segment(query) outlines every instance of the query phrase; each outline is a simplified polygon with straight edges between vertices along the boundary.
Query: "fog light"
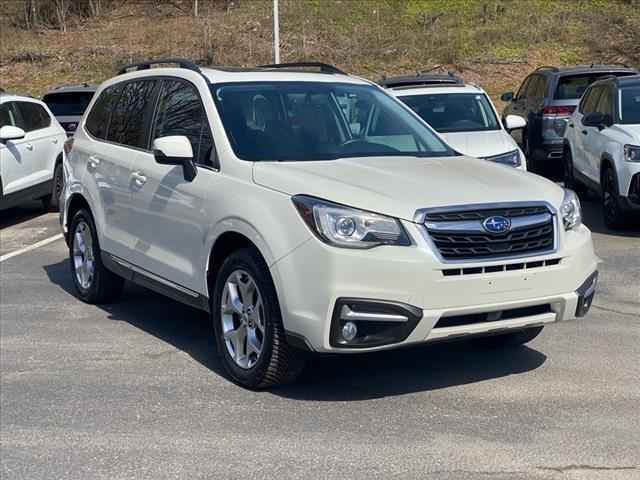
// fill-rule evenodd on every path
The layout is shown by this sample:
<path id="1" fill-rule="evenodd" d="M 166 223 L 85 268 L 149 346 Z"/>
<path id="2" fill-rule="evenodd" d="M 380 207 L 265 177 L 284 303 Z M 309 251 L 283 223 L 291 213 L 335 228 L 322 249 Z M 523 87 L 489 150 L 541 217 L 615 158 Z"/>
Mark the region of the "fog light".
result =
<path id="1" fill-rule="evenodd" d="M 351 322 L 346 322 L 342 329 L 342 336 L 345 340 L 349 342 L 351 341 L 356 337 L 357 333 L 357 327 L 355 323 Z"/>

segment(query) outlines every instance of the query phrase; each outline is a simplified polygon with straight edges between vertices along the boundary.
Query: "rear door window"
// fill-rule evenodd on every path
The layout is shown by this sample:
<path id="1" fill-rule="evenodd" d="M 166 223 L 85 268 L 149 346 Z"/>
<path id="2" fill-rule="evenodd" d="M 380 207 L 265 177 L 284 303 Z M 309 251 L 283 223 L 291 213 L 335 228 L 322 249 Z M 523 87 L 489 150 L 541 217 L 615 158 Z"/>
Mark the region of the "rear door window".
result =
<path id="1" fill-rule="evenodd" d="M 148 149 L 149 137 L 149 127 L 154 107 L 154 91 L 158 81 L 154 79 L 147 79 L 126 83 L 123 87 L 122 92 L 112 112 L 107 138 L 108 141 L 137 148 Z"/>
<path id="2" fill-rule="evenodd" d="M 195 86 L 188 82 L 180 80 L 164 80 L 161 92 L 155 124 L 153 130 L 153 139 L 168 136 L 185 136 L 190 141 L 194 156 L 194 161 L 198 164 L 212 166 L 211 155 L 213 147 L 213 141 L 205 111 L 198 92 Z M 264 122 L 264 119 L 259 119 L 256 113 L 253 119 L 257 123 Z"/>
<path id="3" fill-rule="evenodd" d="M 45 109 L 39 104 L 28 102 L 15 102 L 22 118 L 22 127 L 25 132 L 29 132 L 49 127 L 51 124 L 51 118 Z"/>

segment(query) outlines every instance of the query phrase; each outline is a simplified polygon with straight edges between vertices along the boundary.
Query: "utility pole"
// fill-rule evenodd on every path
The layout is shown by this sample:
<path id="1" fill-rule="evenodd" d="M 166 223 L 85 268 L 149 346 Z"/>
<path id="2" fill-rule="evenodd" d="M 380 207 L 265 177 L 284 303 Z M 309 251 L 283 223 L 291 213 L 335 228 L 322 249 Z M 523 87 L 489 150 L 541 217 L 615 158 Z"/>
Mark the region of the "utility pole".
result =
<path id="1" fill-rule="evenodd" d="M 194 0 L 194 17 L 198 17 L 198 0 Z"/>
<path id="2" fill-rule="evenodd" d="M 274 50 L 274 58 L 275 64 L 280 64 L 280 52 L 279 29 L 279 0 L 273 0 L 273 28 Z"/>

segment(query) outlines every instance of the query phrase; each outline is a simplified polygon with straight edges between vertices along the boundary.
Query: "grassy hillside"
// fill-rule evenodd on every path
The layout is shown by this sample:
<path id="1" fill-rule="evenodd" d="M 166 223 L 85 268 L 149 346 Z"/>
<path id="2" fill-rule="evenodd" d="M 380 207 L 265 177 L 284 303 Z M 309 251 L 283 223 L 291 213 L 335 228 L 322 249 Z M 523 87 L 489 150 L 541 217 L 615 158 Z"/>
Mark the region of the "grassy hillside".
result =
<path id="1" fill-rule="evenodd" d="M 282 61 L 313 59 L 334 63 L 346 70 L 373 79 L 381 75 L 415 71 L 440 63 L 484 87 L 495 97 L 501 91 L 517 87 L 525 74 L 535 67 L 544 64 L 566 64 L 611 61 L 640 65 L 640 0 L 281 0 L 281 42 Z M 51 27 L 28 30 L 20 25 L 25 2 L 17 0 L 4 0 L 0 20 L 0 87 L 40 96 L 49 85 L 81 81 L 100 82 L 113 74 L 117 66 L 134 61 L 163 56 L 184 56 L 206 64 L 254 65 L 272 61 L 271 0 L 199 0 L 199 17 L 194 19 L 191 0 L 110 1 L 112 8 L 93 18 L 69 17 L 66 22 L 66 32 Z"/>

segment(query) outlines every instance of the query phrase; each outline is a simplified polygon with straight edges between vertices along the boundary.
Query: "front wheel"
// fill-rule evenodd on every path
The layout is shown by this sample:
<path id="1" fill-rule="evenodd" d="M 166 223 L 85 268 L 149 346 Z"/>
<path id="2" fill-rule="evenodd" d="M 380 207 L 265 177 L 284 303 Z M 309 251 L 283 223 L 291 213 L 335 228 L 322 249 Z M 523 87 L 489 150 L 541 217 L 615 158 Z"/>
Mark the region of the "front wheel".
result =
<path id="1" fill-rule="evenodd" d="M 64 187 L 64 177 L 62 163 L 58 163 L 55 168 L 53 178 L 52 193 L 42 198 L 43 206 L 46 211 L 58 211 L 60 206 L 60 201 Z"/>
<path id="2" fill-rule="evenodd" d="M 123 287 L 124 279 L 109 271 L 103 264 L 101 258 L 101 252 L 93 218 L 87 210 L 81 209 L 74 215 L 69 232 L 70 238 L 70 244 L 69 249 L 71 273 L 78 296 L 85 302 L 93 304 L 107 303 L 118 297 Z"/>
<path id="3" fill-rule="evenodd" d="M 268 269 L 262 257 L 253 249 L 243 249 L 233 253 L 226 259 L 218 272 L 213 293 L 212 314 L 218 350 L 226 370 L 233 380 L 242 386 L 253 389 L 260 389 L 285 384 L 294 381 L 302 370 L 304 363 L 301 352 L 294 350 L 287 344 L 276 292 Z"/>
<path id="4" fill-rule="evenodd" d="M 484 348 L 497 349 L 495 348 L 515 347 L 526 344 L 535 338 L 540 334 L 544 327 L 540 326 L 541 327 L 533 327 L 514 332 L 479 338 L 474 341 L 479 346 Z"/>

